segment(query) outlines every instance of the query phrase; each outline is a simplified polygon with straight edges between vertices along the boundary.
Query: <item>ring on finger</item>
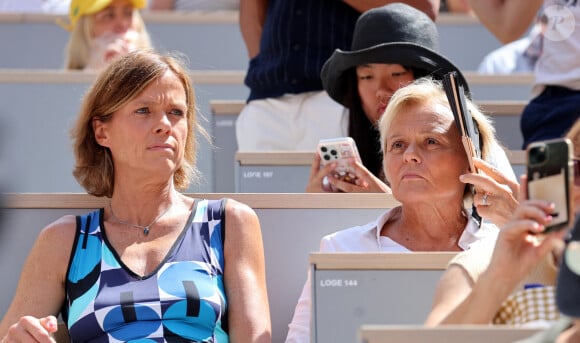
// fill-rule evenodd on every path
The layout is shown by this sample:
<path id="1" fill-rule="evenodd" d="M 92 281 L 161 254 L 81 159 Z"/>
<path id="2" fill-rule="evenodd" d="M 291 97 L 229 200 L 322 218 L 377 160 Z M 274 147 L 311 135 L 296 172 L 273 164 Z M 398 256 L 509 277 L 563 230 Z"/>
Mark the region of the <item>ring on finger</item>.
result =
<path id="1" fill-rule="evenodd" d="M 482 204 L 483 206 L 487 206 L 489 205 L 488 203 L 488 199 L 489 193 L 484 193 L 483 197 L 482 198 Z"/>

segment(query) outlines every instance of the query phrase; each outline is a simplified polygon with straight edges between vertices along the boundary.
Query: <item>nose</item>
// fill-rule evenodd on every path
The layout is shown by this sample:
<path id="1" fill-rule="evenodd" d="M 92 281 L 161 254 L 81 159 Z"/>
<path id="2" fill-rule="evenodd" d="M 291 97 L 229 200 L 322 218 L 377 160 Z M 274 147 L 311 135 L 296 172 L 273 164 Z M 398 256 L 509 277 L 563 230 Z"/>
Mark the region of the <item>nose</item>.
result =
<path id="1" fill-rule="evenodd" d="M 407 147 L 404 152 L 403 157 L 405 162 L 410 163 L 421 163 L 421 159 L 419 154 L 414 143 L 410 143 Z"/>
<path id="2" fill-rule="evenodd" d="M 379 101 L 383 104 L 387 105 L 389 101 L 393 94 L 398 88 L 398 86 L 391 80 L 383 80 L 379 85 L 376 92 L 376 96 Z"/>
<path id="3" fill-rule="evenodd" d="M 114 32 L 118 34 L 121 34 L 126 32 L 131 28 L 132 24 L 132 17 L 122 16 L 117 16 L 114 23 L 113 28 Z"/>
<path id="4" fill-rule="evenodd" d="M 160 116 L 160 117 L 156 124 L 155 128 L 155 132 L 158 133 L 167 133 L 171 132 L 172 126 L 172 124 L 168 116 L 164 111 Z"/>

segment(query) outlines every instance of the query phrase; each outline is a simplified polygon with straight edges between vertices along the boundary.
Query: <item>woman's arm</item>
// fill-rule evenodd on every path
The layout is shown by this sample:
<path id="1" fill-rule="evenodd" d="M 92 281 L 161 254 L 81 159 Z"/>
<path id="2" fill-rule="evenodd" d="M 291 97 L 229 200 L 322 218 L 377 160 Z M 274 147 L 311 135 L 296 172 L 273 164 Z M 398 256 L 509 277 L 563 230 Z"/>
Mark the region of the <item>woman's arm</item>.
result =
<path id="1" fill-rule="evenodd" d="M 266 19 L 266 15 L 268 4 L 268 0 L 240 0 L 239 15 L 239 20 L 240 30 L 247 49 L 249 58 L 251 59 L 255 57 L 259 54 L 262 31 Z"/>
<path id="2" fill-rule="evenodd" d="M 470 5 L 480 21 L 494 36 L 504 44 L 514 41 L 522 36 L 534 21 L 534 19 L 541 7 L 543 0 L 469 0 Z"/>
<path id="3" fill-rule="evenodd" d="M 59 313 L 65 298 L 64 288 L 67 269 L 75 233 L 76 222 L 74 216 L 65 216 L 43 229 L 31 250 L 23 267 L 15 295 L 10 306 L 0 324 L 0 337 L 4 337 L 2 342 L 21 341 L 31 341 L 32 337 L 39 342 L 47 342 L 52 341 L 50 334 L 57 330 L 56 317 Z"/>
<path id="4" fill-rule="evenodd" d="M 561 243 L 563 232 L 551 233 L 539 236 L 550 219 L 549 214 L 553 209 L 553 205 L 545 201 L 535 200 L 522 201 L 514 215 L 514 219 L 502 228 L 495 245 L 489 266 L 473 284 L 470 280 L 465 270 L 453 264 L 444 274 L 437 288 L 432 311 L 427 320 L 426 324 L 430 325 L 447 324 L 483 324 L 490 323 L 500 306 L 516 287 L 531 271 L 544 258 Z"/>
<path id="5" fill-rule="evenodd" d="M 271 325 L 265 273 L 265 260 L 261 230 L 259 220 L 253 209 L 246 205 L 229 198 L 226 205 L 226 223 L 224 248 L 225 264 L 225 275 L 224 280 L 228 305 L 229 336 L 232 342 L 271 342 Z"/>
<path id="6" fill-rule="evenodd" d="M 427 319 L 425 324 L 429 326 L 444 324 L 486 324 L 490 323 L 501 304 L 511 291 L 510 286 L 503 282 L 493 282 L 489 283 L 490 279 L 483 276 L 474 284 L 465 269 L 459 265 L 451 264 L 443 275 L 438 284 L 436 290 L 432 310 Z"/>

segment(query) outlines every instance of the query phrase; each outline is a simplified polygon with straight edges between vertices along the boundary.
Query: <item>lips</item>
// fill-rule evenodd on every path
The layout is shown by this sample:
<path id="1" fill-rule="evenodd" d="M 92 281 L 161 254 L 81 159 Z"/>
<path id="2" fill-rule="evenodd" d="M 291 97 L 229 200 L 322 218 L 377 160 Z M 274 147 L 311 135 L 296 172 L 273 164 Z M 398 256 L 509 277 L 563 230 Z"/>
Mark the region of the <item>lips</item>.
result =
<path id="1" fill-rule="evenodd" d="M 150 150 L 164 150 L 168 149 L 173 151 L 175 150 L 173 146 L 172 145 L 167 143 L 162 143 L 164 144 L 156 144 L 149 147 Z"/>
<path id="2" fill-rule="evenodd" d="M 419 174 L 407 173 L 408 174 L 403 174 L 401 177 L 402 180 L 421 179 L 423 179 L 424 178 L 420 175 Z"/>
<path id="3" fill-rule="evenodd" d="M 381 107 L 380 105 L 377 111 L 379 116 L 382 116 L 383 115 L 386 108 L 386 105 L 383 106 L 382 104 Z"/>

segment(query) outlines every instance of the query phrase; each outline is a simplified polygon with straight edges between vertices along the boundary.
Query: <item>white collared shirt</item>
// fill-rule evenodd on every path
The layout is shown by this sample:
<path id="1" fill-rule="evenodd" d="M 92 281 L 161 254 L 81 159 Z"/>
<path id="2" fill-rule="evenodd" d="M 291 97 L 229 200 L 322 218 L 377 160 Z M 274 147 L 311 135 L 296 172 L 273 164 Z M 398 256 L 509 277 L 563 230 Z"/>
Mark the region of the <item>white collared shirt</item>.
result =
<path id="1" fill-rule="evenodd" d="M 388 237 L 380 235 L 381 228 L 393 215 L 393 209 L 388 209 L 375 220 L 365 225 L 352 227 L 324 236 L 320 243 L 320 252 L 411 252 L 411 251 Z M 292 321 L 289 325 L 289 331 L 285 343 L 303 343 L 310 342 L 310 324 L 311 286 L 310 271 L 301 295 L 296 306 Z M 470 218 L 458 242 L 459 247 L 464 250 L 470 249 L 477 242 L 490 239 L 495 240 L 500 230 L 494 224 L 484 221 L 481 228 Z"/>

